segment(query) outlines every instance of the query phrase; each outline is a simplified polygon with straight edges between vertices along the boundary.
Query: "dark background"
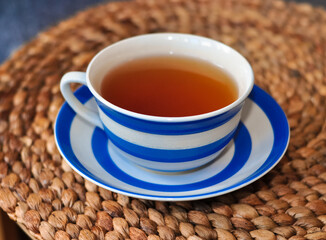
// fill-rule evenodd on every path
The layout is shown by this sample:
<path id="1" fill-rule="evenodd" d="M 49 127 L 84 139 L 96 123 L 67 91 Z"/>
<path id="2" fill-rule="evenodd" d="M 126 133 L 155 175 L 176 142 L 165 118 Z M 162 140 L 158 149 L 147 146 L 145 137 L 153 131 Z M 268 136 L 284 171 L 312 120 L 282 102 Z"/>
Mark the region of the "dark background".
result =
<path id="1" fill-rule="evenodd" d="M 0 63 L 4 61 L 14 50 L 25 42 L 36 36 L 38 32 L 42 31 L 64 19 L 68 18 L 77 12 L 87 8 L 87 7 L 96 5 L 105 2 L 109 2 L 113 0 L 0 0 Z M 296 0 L 296 2 L 308 2 L 313 5 L 326 7 L 326 0 Z M 122 0 L 114 0 L 118 1 Z"/>

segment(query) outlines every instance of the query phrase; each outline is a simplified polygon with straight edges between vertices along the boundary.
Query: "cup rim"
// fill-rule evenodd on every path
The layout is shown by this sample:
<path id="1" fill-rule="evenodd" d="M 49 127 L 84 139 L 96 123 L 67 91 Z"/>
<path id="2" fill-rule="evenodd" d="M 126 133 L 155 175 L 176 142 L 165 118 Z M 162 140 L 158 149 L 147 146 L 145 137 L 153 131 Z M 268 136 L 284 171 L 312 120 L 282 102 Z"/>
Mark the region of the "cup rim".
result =
<path id="1" fill-rule="evenodd" d="M 134 118 L 151 121 L 160 122 L 185 122 L 201 120 L 217 116 L 222 114 L 234 108 L 243 102 L 244 102 L 252 90 L 254 85 L 254 75 L 253 70 L 250 64 L 246 58 L 237 51 L 231 47 L 223 43 L 213 39 L 196 35 L 190 34 L 176 33 L 169 32 L 165 33 L 156 33 L 144 34 L 128 38 L 122 40 L 112 44 L 106 47 L 99 52 L 93 57 L 88 66 L 86 72 L 86 78 L 87 86 L 95 98 L 105 105 L 114 110 L 118 112 Z M 178 117 L 169 117 L 149 115 L 135 112 L 120 107 L 110 102 L 105 99 L 96 91 L 91 83 L 89 75 L 93 64 L 100 55 L 104 52 L 111 48 L 116 47 L 124 42 L 129 41 L 133 39 L 140 38 L 147 38 L 155 35 L 156 36 L 162 36 L 190 37 L 212 42 L 212 43 L 221 45 L 223 47 L 233 52 L 244 61 L 245 64 L 249 71 L 249 85 L 245 92 L 240 96 L 236 100 L 230 104 L 222 108 L 209 112 L 195 115 Z"/>

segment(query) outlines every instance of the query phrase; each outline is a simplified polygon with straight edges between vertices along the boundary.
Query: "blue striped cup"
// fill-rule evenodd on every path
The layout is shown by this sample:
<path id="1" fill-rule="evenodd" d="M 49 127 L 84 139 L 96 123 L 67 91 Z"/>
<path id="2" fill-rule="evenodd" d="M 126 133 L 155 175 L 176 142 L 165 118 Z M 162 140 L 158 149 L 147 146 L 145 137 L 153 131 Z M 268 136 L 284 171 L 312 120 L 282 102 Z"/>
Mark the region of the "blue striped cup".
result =
<path id="1" fill-rule="evenodd" d="M 111 142 L 123 157 L 145 168 L 158 171 L 174 172 L 194 169 L 204 165 L 215 159 L 232 139 L 235 133 L 241 117 L 241 111 L 245 100 L 252 90 L 254 79 L 252 68 L 246 59 L 235 50 L 224 44 L 214 40 L 194 35 L 171 33 L 157 33 L 138 36 L 123 40 L 107 47 L 97 54 L 90 63 L 86 72 L 70 72 L 65 74 L 61 81 L 61 91 L 65 99 L 75 112 L 87 121 L 105 131 Z M 224 70 L 232 77 L 238 87 L 238 99 L 222 109 L 203 114 L 183 117 L 162 117 L 139 114 L 119 107 L 105 100 L 100 94 L 100 86 L 102 80 L 109 70 L 129 60 L 151 56 L 160 56 L 169 54 L 200 59 L 215 65 Z M 95 98 L 97 105 L 97 109 L 88 109 L 76 99 L 70 87 L 71 82 L 80 83 L 86 85 Z"/>

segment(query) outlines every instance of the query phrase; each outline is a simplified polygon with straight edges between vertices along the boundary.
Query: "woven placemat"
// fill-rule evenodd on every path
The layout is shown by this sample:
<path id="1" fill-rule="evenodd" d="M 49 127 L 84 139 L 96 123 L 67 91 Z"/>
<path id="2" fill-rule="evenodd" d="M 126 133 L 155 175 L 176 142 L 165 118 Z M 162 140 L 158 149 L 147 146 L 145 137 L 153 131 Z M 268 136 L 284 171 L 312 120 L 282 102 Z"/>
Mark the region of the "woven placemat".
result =
<path id="1" fill-rule="evenodd" d="M 11 218 L 24 225 L 35 238 L 52 239 L 190 239 L 278 239 L 326 239 L 326 41 L 326 11 L 306 4 L 285 3 L 281 1 L 249 0 L 205 0 L 200 1 L 180 0 L 143 0 L 132 2 L 110 3 L 85 11 L 39 35 L 19 50 L 0 67 L 0 206 Z M 109 44 L 130 36 L 146 33 L 167 31 L 190 33 L 207 36 L 225 43 L 240 51 L 251 63 L 255 73 L 256 83 L 272 95 L 286 112 L 291 128 L 291 138 L 288 151 L 279 164 L 266 176 L 245 188 L 219 197 L 194 202 L 158 202 L 132 198 L 105 190 L 85 180 L 73 171 L 62 159 L 54 143 L 53 126 L 58 111 L 63 102 L 59 87 L 60 78 L 66 72 L 74 70 L 84 70 L 94 54 Z"/>

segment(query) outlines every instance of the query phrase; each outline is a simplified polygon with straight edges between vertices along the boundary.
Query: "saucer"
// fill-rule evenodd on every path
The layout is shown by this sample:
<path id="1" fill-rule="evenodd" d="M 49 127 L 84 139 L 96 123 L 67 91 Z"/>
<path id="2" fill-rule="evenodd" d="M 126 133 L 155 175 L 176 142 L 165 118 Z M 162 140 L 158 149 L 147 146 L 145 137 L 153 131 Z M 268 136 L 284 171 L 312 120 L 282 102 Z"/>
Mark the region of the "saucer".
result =
<path id="1" fill-rule="evenodd" d="M 81 118 L 65 102 L 60 110 L 55 125 L 55 133 L 56 143 L 61 154 L 72 168 L 85 178 L 99 186 L 115 192 L 134 197 L 146 199 L 166 201 L 180 201 L 201 199 L 221 195 L 238 189 L 251 183 L 264 175 L 276 165 L 285 153 L 289 140 L 289 126 L 284 112 L 272 97 L 255 85 L 243 108 L 241 120 L 235 136 L 217 159 L 196 170 L 178 173 L 165 173 L 146 170 L 125 159 L 124 153 L 114 146 L 107 137 L 103 130 L 88 123 Z M 96 103 L 86 86 L 82 86 L 75 93 L 76 97 L 84 104 L 90 107 L 95 107 Z"/>

